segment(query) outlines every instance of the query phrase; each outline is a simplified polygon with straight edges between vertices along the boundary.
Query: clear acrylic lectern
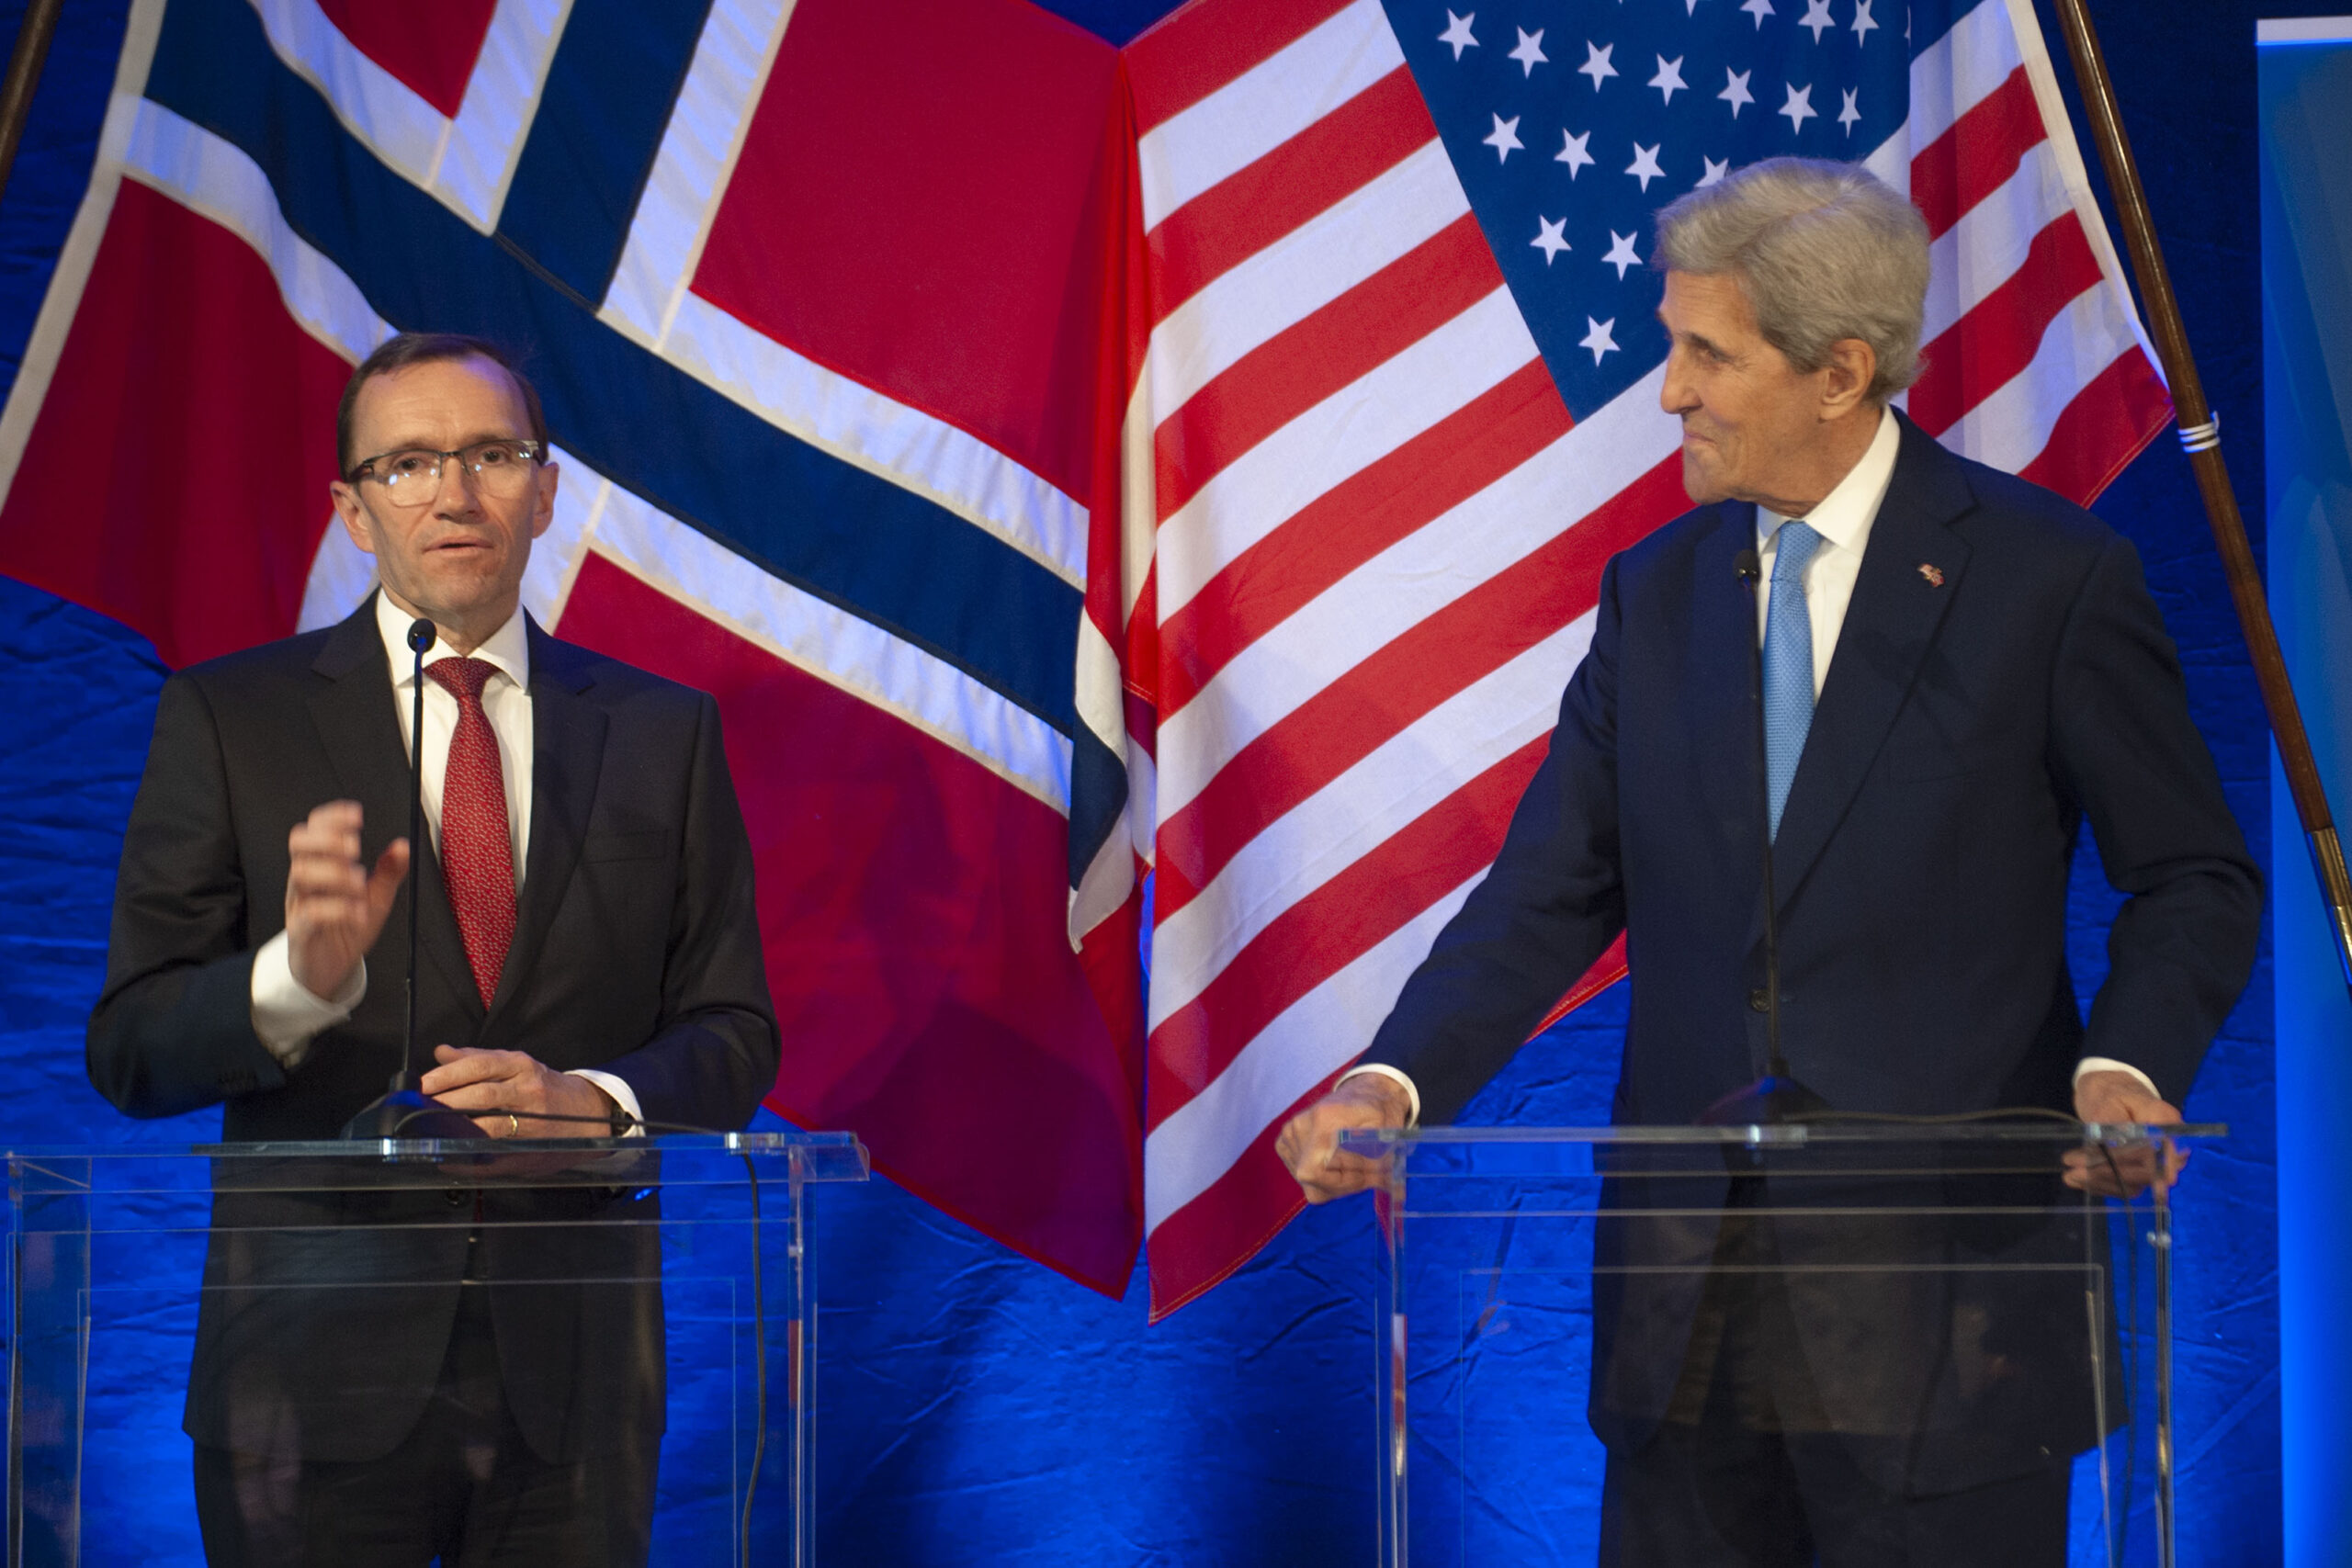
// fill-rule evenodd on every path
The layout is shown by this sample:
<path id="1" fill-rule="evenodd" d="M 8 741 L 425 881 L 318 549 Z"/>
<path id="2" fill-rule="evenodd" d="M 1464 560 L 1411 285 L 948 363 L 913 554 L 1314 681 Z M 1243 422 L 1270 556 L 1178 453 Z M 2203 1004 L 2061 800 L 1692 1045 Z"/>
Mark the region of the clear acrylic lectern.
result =
<path id="1" fill-rule="evenodd" d="M 1743 1127 L 1449 1128 L 1347 1134 L 1343 1147 L 1388 1162 L 1379 1202 L 1384 1265 L 1375 1313 L 1380 1398 L 1379 1539 L 1383 1564 L 1593 1563 L 1600 1544 L 1606 1454 L 1713 1423 L 1771 1433 L 1774 1446 L 1815 1445 L 1892 1496 L 1937 1498 L 2071 1461 L 2070 1562 L 2174 1562 L 2169 1293 L 2175 1258 L 2170 1207 L 2152 1188 L 2128 1202 L 2089 1196 L 2060 1181 L 2070 1156 L 2120 1184 L 2156 1156 L 2143 1127 L 2086 1127 L 2053 1121 L 1904 1125 L 1853 1121 Z M 2225 1128 L 2162 1128 L 2177 1145 L 2221 1136 Z"/>
<path id="2" fill-rule="evenodd" d="M 866 1152 L 849 1134 L 766 1133 L 566 1141 L 391 1141 L 9 1150 L 7 1562 L 16 1565 L 202 1562 L 184 1424 L 259 1461 L 251 1482 L 268 1486 L 280 1461 L 366 1461 L 413 1424 L 458 1344 L 496 1345 L 489 1376 L 532 1449 L 549 1460 L 634 1443 L 658 1459 L 652 1560 L 663 1563 L 808 1562 L 815 1294 L 806 1219 L 813 1185 L 865 1179 Z"/>

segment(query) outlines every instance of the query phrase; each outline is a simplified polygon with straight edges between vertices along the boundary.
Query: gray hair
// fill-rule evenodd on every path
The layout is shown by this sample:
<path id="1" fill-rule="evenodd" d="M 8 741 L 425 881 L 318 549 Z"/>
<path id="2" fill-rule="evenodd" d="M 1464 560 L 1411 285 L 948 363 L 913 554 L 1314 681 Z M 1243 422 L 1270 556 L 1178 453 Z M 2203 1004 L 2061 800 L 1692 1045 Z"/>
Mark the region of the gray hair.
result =
<path id="1" fill-rule="evenodd" d="M 1741 284 L 1763 337 L 1803 374 L 1826 366 L 1832 344 L 1849 337 L 1869 344 L 1876 356 L 1876 372 L 1866 395 L 1880 403 L 1917 380 L 1928 268 L 1928 237 L 1925 219 L 1909 201 L 1859 164 L 1782 156 L 1746 166 L 1708 187 L 1693 190 L 1659 210 L 1654 263 L 1664 269 L 1710 276 L 1730 275 Z"/>

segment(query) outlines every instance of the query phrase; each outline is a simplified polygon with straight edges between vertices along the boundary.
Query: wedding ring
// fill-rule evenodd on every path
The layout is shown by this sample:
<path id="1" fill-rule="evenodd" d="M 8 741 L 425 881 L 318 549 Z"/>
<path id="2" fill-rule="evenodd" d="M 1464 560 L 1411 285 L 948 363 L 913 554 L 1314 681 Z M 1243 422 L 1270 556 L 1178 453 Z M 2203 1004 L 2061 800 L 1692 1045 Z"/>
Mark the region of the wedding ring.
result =
<path id="1" fill-rule="evenodd" d="M 511 1111 L 507 1113 L 509 1123 L 509 1136 L 512 1137 L 519 1134 L 519 1122 L 515 1114 Z"/>

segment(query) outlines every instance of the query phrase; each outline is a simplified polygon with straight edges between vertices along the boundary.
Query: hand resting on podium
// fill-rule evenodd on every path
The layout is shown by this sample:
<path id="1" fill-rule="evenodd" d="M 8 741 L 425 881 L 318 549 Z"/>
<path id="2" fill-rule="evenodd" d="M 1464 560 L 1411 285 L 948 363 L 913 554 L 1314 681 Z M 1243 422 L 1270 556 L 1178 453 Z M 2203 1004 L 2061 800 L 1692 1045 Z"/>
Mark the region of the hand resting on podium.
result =
<path id="1" fill-rule="evenodd" d="M 609 1120 L 617 1105 L 602 1089 L 583 1077 L 552 1069 L 524 1052 L 461 1048 L 444 1043 L 435 1047 L 435 1066 L 422 1076 L 421 1091 L 451 1109 L 474 1115 L 478 1124 L 492 1138 L 572 1139 L 604 1136 L 604 1129 L 580 1121 L 536 1119 L 540 1116 Z"/>
<path id="2" fill-rule="evenodd" d="M 1344 1131 L 1405 1127 L 1411 1120 L 1412 1105 L 1405 1088 L 1393 1078 L 1367 1072 L 1342 1079 L 1329 1094 L 1290 1120 L 1277 1138 L 1276 1151 L 1301 1186 L 1309 1203 L 1320 1203 L 1380 1185 L 1385 1174 L 1387 1163 L 1340 1150 L 1337 1140 Z"/>
<path id="3" fill-rule="evenodd" d="M 2105 1151 L 2088 1147 L 2068 1151 L 2064 1158 L 2066 1185 L 2107 1197 L 2132 1197 L 2152 1184 L 2165 1190 L 2177 1179 L 2188 1153 L 2167 1141 Z M 2184 1120 L 2180 1111 L 2154 1092 L 2134 1074 L 2108 1070 L 2085 1071 L 2075 1086 L 2075 1113 L 2081 1122 L 2108 1124 L 2175 1125 Z"/>

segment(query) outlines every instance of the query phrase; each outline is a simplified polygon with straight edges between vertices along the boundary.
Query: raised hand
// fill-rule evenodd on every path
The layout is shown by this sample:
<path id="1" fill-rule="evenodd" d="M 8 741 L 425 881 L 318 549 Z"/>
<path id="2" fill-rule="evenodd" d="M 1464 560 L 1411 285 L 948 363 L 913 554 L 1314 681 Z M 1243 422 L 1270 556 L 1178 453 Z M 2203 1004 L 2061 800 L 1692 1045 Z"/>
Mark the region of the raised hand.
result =
<path id="1" fill-rule="evenodd" d="M 371 870 L 359 863 L 362 808 L 356 801 L 338 800 L 321 805 L 289 832 L 290 867 L 287 885 L 285 919 L 290 967 L 297 981 L 314 996 L 330 998 L 342 990 L 379 935 L 412 857 L 407 839 L 396 840 L 383 851 Z"/>

